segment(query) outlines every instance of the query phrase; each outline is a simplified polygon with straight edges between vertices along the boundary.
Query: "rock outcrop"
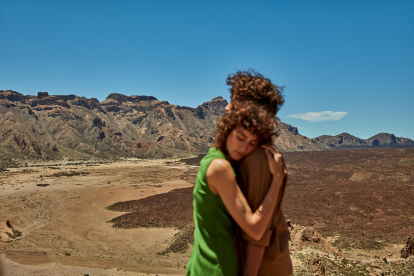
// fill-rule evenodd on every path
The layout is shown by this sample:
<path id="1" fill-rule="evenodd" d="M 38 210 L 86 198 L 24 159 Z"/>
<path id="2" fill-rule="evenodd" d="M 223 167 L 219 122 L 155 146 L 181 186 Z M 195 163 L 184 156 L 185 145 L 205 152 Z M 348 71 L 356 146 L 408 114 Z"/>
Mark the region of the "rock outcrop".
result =
<path id="1" fill-rule="evenodd" d="M 318 254 L 314 252 L 315 253 L 312 253 L 307 261 L 307 266 L 311 273 L 316 276 L 324 276 L 325 274 L 325 267 L 322 262 Z"/>
<path id="2" fill-rule="evenodd" d="M 338 249 L 329 244 L 322 236 L 321 234 L 316 231 L 313 227 L 302 226 L 290 223 L 290 227 L 289 228 L 291 244 L 291 249 L 296 252 L 306 247 L 315 247 L 320 249 L 325 252 L 334 253 L 340 255 L 344 254 Z"/>
<path id="3" fill-rule="evenodd" d="M 364 140 L 354 136 L 347 133 L 343 133 L 335 136 L 324 135 L 314 138 L 313 141 L 321 143 L 329 147 L 350 146 L 363 146 L 367 144 Z"/>
<path id="4" fill-rule="evenodd" d="M 380 133 L 366 140 L 369 146 L 370 145 L 376 146 L 387 145 L 414 145 L 414 141 L 410 139 L 401 137 L 397 137 L 393 134 L 385 133 Z"/>
<path id="5" fill-rule="evenodd" d="M 11 102 L 24 102 L 25 98 L 24 95 L 18 92 L 10 90 L 5 90 L 7 91 L 0 90 L 0 100 L 6 99 Z"/>
<path id="6" fill-rule="evenodd" d="M 406 245 L 405 246 L 401 251 L 401 258 L 407 258 L 411 255 L 414 255 L 414 237 L 413 239 L 412 235 L 409 235 L 407 239 Z"/>
<path id="7" fill-rule="evenodd" d="M 13 239 L 16 235 L 16 231 L 13 227 L 8 220 L 4 222 L 0 222 L 0 241 L 8 241 Z M 17 232 L 18 234 L 18 231 Z"/>

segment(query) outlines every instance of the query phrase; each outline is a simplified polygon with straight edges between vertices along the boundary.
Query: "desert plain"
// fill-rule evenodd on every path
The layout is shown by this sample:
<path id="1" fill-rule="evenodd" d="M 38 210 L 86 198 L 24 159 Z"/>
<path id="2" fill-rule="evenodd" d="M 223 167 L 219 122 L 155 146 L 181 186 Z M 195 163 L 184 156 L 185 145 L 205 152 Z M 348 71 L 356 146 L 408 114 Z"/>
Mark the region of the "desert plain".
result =
<path id="1" fill-rule="evenodd" d="M 30 163 L 23 167 L 13 168 L 0 172 L 0 222 L 8 221 L 21 235 L 7 241 L 0 241 L 0 275 L 184 275 L 191 249 L 192 189 L 201 156 L 185 159 L 125 159 L 118 162 L 86 161 Z M 286 217 L 291 222 L 291 253 L 295 275 L 310 275 L 315 272 L 321 275 L 414 275 L 414 257 L 401 258 L 401 252 L 410 234 L 414 234 L 414 148 L 376 148 L 372 149 L 346 149 L 326 151 L 294 152 L 284 153 L 289 173 L 288 185 L 282 207 Z"/>

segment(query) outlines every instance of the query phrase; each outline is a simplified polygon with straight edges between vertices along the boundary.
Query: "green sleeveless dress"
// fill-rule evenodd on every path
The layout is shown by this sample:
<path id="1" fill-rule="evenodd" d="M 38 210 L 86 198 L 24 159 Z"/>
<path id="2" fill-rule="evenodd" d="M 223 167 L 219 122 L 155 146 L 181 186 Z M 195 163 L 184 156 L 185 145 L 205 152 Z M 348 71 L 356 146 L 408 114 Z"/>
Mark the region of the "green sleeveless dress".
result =
<path id="1" fill-rule="evenodd" d="M 235 230 L 236 225 L 220 197 L 212 193 L 207 183 L 206 173 L 211 161 L 217 158 L 227 159 L 221 151 L 214 148 L 210 148 L 208 154 L 201 160 L 195 186 L 193 193 L 193 212 L 195 229 L 194 230 L 194 242 L 190 259 L 187 265 L 186 275 L 198 276 L 203 275 L 209 276 L 222 275 L 226 276 L 237 275 L 237 258 L 234 243 Z"/>

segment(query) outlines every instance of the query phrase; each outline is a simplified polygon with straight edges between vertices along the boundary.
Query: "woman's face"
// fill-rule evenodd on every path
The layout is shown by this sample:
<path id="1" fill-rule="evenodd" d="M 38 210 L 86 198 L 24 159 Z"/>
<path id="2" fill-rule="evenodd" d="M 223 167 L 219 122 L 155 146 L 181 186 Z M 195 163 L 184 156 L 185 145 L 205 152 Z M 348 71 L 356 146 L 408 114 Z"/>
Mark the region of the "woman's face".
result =
<path id="1" fill-rule="evenodd" d="M 246 129 L 241 126 L 238 126 L 231 132 L 227 138 L 226 143 L 226 148 L 228 152 L 228 157 L 230 161 L 238 161 L 247 155 L 252 151 L 253 151 L 258 144 L 258 140 L 256 135 L 251 133 Z"/>

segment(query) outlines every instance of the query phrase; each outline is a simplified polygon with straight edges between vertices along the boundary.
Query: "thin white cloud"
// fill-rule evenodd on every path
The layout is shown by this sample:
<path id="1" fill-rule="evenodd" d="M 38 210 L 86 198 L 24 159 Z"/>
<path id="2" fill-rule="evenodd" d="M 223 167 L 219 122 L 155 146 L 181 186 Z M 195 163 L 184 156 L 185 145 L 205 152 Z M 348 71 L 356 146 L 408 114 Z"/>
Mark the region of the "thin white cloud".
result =
<path id="1" fill-rule="evenodd" d="M 347 115 L 347 112 L 340 112 L 324 111 L 322 112 L 311 112 L 300 114 L 293 114 L 287 115 L 287 117 L 294 118 L 302 119 L 311 122 L 332 121 L 336 121 L 341 119 Z"/>

